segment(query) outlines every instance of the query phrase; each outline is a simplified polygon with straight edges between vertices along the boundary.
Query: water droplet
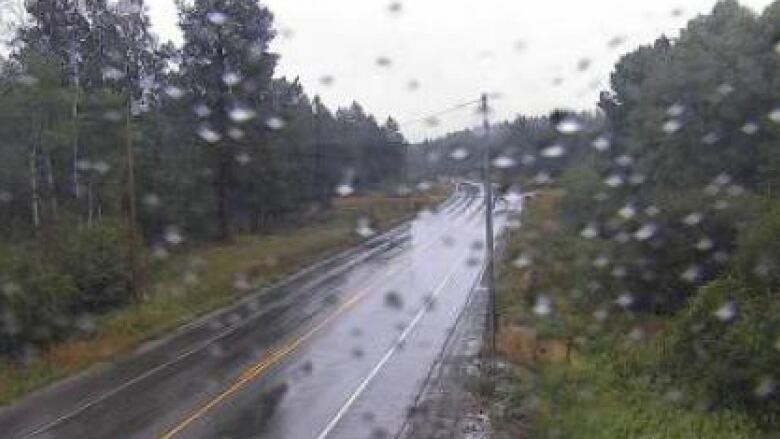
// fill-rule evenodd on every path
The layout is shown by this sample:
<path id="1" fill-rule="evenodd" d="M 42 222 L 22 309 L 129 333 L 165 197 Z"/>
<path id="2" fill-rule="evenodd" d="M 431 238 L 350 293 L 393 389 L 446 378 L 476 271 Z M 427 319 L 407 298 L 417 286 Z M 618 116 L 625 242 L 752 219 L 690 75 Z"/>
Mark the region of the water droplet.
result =
<path id="1" fill-rule="evenodd" d="M 174 246 L 178 245 L 183 243 L 184 239 L 178 228 L 174 226 L 170 226 L 165 229 L 164 236 L 165 241 Z"/>
<path id="2" fill-rule="evenodd" d="M 560 133 L 568 135 L 575 134 L 579 132 L 583 129 L 582 123 L 576 119 L 572 117 L 567 117 L 557 124 L 556 128 Z"/>
<path id="3" fill-rule="evenodd" d="M 234 72 L 227 72 L 223 74 L 222 79 L 223 83 L 229 87 L 233 87 L 241 82 L 241 77 L 238 73 Z"/>
<path id="4" fill-rule="evenodd" d="M 677 133 L 675 132 L 679 131 L 682 126 L 682 124 L 679 120 L 675 119 L 670 119 L 672 120 L 669 120 L 664 123 L 662 128 L 665 133 L 670 134 Z"/>
<path id="5" fill-rule="evenodd" d="M 772 122 L 776 123 L 780 123 L 780 107 L 773 109 L 768 115 L 768 117 Z"/>
<path id="6" fill-rule="evenodd" d="M 731 302 L 727 302 L 715 311 L 713 314 L 717 319 L 723 322 L 728 322 L 732 320 L 736 317 L 737 311 L 737 307 L 735 303 Z"/>
<path id="7" fill-rule="evenodd" d="M 403 309 L 403 299 L 400 294 L 394 291 L 386 293 L 384 300 L 385 306 L 398 310 Z"/>
<path id="8" fill-rule="evenodd" d="M 634 302 L 634 298 L 628 293 L 623 293 L 625 294 L 621 294 L 616 300 L 615 303 L 622 308 L 626 309 L 630 307 Z"/>
<path id="9" fill-rule="evenodd" d="M 598 237 L 598 230 L 595 225 L 591 224 L 590 224 L 584 228 L 581 232 L 580 234 L 583 238 L 588 239 L 593 239 L 597 237 Z"/>
<path id="10" fill-rule="evenodd" d="M 392 61 L 390 58 L 383 56 L 376 58 L 376 64 L 381 67 L 385 67 L 386 68 L 391 66 L 392 65 Z"/>
<path id="11" fill-rule="evenodd" d="M 759 382 L 759 383 L 754 390 L 754 394 L 759 398 L 764 399 L 768 398 L 775 392 L 777 384 L 775 380 L 771 377 L 763 377 Z"/>
<path id="12" fill-rule="evenodd" d="M 407 89 L 410 91 L 416 91 L 420 86 L 420 82 L 416 80 L 411 80 L 407 82 Z"/>
<path id="13" fill-rule="evenodd" d="M 685 281 L 689 283 L 693 283 L 697 281 L 700 277 L 701 271 L 700 267 L 696 265 L 691 265 L 686 270 L 681 273 L 680 278 Z"/>
<path id="14" fill-rule="evenodd" d="M 348 184 L 342 184 L 336 187 L 336 194 L 342 197 L 346 197 L 353 194 L 354 190 L 352 186 Z"/>
<path id="15" fill-rule="evenodd" d="M 591 65 L 591 60 L 587 58 L 583 58 L 578 61 L 577 66 L 577 70 L 582 71 L 584 71 L 588 69 Z"/>
<path id="16" fill-rule="evenodd" d="M 266 120 L 266 125 L 269 129 L 274 130 L 278 130 L 283 129 L 286 125 L 285 121 L 282 119 L 278 117 L 271 117 Z"/>
<path id="17" fill-rule="evenodd" d="M 373 236 L 376 232 L 372 229 L 370 225 L 370 221 L 366 218 L 359 218 L 357 227 L 356 232 L 359 236 L 363 238 L 367 238 Z"/>
<path id="18" fill-rule="evenodd" d="M 241 153 L 240 153 L 236 156 L 236 160 L 240 165 L 245 166 L 250 163 L 252 159 L 250 155 L 244 152 Z"/>
<path id="19" fill-rule="evenodd" d="M 731 84 L 727 83 L 722 83 L 717 89 L 718 93 L 724 96 L 727 96 L 734 92 L 734 88 Z"/>
<path id="20" fill-rule="evenodd" d="M 753 122 L 746 122 L 741 128 L 741 130 L 744 134 L 749 135 L 755 135 L 759 130 L 759 126 L 757 123 Z"/>
<path id="21" fill-rule="evenodd" d="M 649 239 L 653 237 L 657 231 L 657 227 L 653 224 L 645 224 L 637 230 L 634 234 L 634 239 L 640 241 L 644 241 Z"/>
<path id="22" fill-rule="evenodd" d="M 103 79 L 108 80 L 120 80 L 125 77 L 125 72 L 116 68 L 111 66 L 107 66 L 102 68 L 101 72 L 102 72 Z"/>
<path id="23" fill-rule="evenodd" d="M 165 94 L 170 98 L 176 100 L 180 99 L 184 97 L 185 93 L 181 88 L 174 86 L 169 86 L 165 88 Z"/>
<path id="24" fill-rule="evenodd" d="M 626 220 L 630 219 L 634 217 L 636 213 L 636 209 L 632 206 L 630 205 L 626 205 L 618 211 L 619 216 Z"/>
<path id="25" fill-rule="evenodd" d="M 683 219 L 683 223 L 689 226 L 694 226 L 699 224 L 703 218 L 702 214 L 698 212 L 695 212 L 688 215 Z"/>
<path id="26" fill-rule="evenodd" d="M 552 303 L 550 298 L 544 295 L 536 297 L 536 302 L 533 308 L 534 313 L 539 316 L 546 316 L 552 313 Z"/>
<path id="27" fill-rule="evenodd" d="M 453 159 L 458 161 L 463 160 L 467 158 L 469 154 L 467 149 L 465 148 L 458 148 L 453 151 L 450 155 Z"/>
<path id="28" fill-rule="evenodd" d="M 565 148 L 559 144 L 555 144 L 546 148 L 541 151 L 541 156 L 548 158 L 557 158 L 563 156 L 566 152 Z"/>
<path id="29" fill-rule="evenodd" d="M 597 138 L 592 142 L 592 147 L 597 150 L 602 152 L 607 150 L 609 149 L 611 145 L 609 139 L 603 136 L 601 136 Z"/>
<path id="30" fill-rule="evenodd" d="M 396 2 L 392 2 L 388 5 L 387 9 L 390 14 L 392 14 L 396 15 L 401 13 L 403 9 L 403 6 L 401 2 L 395 1 Z"/>
<path id="31" fill-rule="evenodd" d="M 320 84 L 324 86 L 332 86 L 335 81 L 334 77 L 330 75 L 324 75 L 319 78 L 319 80 Z"/>
<path id="32" fill-rule="evenodd" d="M 219 142 L 222 138 L 220 134 L 210 128 L 206 126 L 200 126 L 197 130 L 197 135 L 205 141 L 209 143 L 215 143 Z"/>
<path id="33" fill-rule="evenodd" d="M 236 106 L 229 111 L 229 116 L 232 121 L 239 124 L 244 123 L 256 117 L 256 112 L 252 109 L 241 106 Z"/>
<path id="34" fill-rule="evenodd" d="M 194 107 L 194 111 L 196 115 L 200 118 L 206 118 L 210 116 L 212 112 L 211 111 L 211 110 L 207 105 L 203 104 L 199 104 Z"/>
<path id="35" fill-rule="evenodd" d="M 701 239 L 697 242 L 695 246 L 697 250 L 702 251 L 702 252 L 711 250 L 714 246 L 714 244 L 712 240 L 706 237 Z"/>
<path id="36" fill-rule="evenodd" d="M 625 37 L 619 35 L 613 37 L 607 42 L 607 46 L 610 48 L 616 48 L 620 46 L 625 43 L 626 40 Z"/>
<path id="37" fill-rule="evenodd" d="M 492 163 L 494 167 L 501 169 L 506 169 L 515 166 L 515 160 L 510 157 L 504 156 L 500 156 L 495 158 Z"/>
<path id="38" fill-rule="evenodd" d="M 228 130 L 228 136 L 232 139 L 237 141 L 242 140 L 245 136 L 245 135 L 244 131 L 237 127 L 230 127 Z"/>
<path id="39" fill-rule="evenodd" d="M 529 267 L 532 263 L 532 259 L 529 256 L 525 255 L 520 255 L 513 261 L 513 265 L 515 268 L 522 269 Z"/>
<path id="40" fill-rule="evenodd" d="M 209 22 L 213 24 L 218 26 L 226 24 L 228 20 L 228 15 L 222 12 L 216 11 L 211 12 L 207 13 L 207 18 Z"/>
<path id="41" fill-rule="evenodd" d="M 634 162 L 633 158 L 629 155 L 623 154 L 615 159 L 615 163 L 622 167 L 627 167 L 631 166 Z"/>
<path id="42" fill-rule="evenodd" d="M 622 185 L 623 185 L 624 181 L 622 176 L 615 174 L 616 175 L 612 175 L 605 180 L 605 184 L 609 187 L 614 188 L 616 188 Z"/>

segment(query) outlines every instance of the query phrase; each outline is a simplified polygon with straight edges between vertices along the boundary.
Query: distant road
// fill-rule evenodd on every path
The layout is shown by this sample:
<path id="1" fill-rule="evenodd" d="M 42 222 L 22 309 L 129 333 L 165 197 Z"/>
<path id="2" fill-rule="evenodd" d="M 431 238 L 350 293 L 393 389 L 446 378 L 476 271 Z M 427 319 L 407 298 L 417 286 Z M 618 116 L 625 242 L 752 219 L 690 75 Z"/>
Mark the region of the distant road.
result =
<path id="1" fill-rule="evenodd" d="M 268 293 L 251 298 L 182 329 L 168 339 L 149 345 L 133 357 L 52 386 L 0 412 L 0 431 L 3 438 L 109 439 L 202 438 L 236 439 L 243 438 L 304 439 L 391 437 L 401 429 L 415 398 L 483 269 L 484 214 L 479 186 L 463 184 L 437 213 L 423 214 L 409 226 L 401 228 L 302 273 Z M 498 216 L 496 230 L 501 230 L 505 218 Z"/>

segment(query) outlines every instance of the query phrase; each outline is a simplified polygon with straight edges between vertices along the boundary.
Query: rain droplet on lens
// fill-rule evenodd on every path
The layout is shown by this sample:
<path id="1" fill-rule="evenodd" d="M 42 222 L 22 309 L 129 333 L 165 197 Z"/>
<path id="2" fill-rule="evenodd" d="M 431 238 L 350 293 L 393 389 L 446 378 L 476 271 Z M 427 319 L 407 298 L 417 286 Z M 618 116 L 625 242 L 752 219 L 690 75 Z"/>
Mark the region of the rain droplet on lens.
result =
<path id="1" fill-rule="evenodd" d="M 457 161 L 463 160 L 467 158 L 469 154 L 467 149 L 465 148 L 457 148 L 449 155 L 455 160 L 459 160 Z"/>
<path id="2" fill-rule="evenodd" d="M 244 123 L 252 119 L 256 116 L 256 112 L 249 108 L 242 106 L 234 106 L 229 112 L 229 116 L 231 120 L 235 123 L 239 124 Z"/>
<path id="3" fill-rule="evenodd" d="M 557 124 L 556 127 L 557 131 L 563 134 L 569 135 L 579 133 L 583 128 L 582 123 L 575 118 L 571 117 L 566 117 Z"/>
<path id="4" fill-rule="evenodd" d="M 367 238 L 376 234 L 375 230 L 371 228 L 369 218 L 359 218 L 357 227 L 356 232 L 359 236 L 363 238 Z"/>
<path id="5" fill-rule="evenodd" d="M 376 64 L 381 67 L 389 67 L 392 65 L 392 61 L 390 58 L 383 56 L 376 58 Z"/>
<path id="6" fill-rule="evenodd" d="M 779 123 L 780 125 L 780 107 L 778 107 L 771 111 L 768 115 L 769 120 L 770 120 L 775 123 Z"/>
<path id="7" fill-rule="evenodd" d="M 279 130 L 285 127 L 287 125 L 286 124 L 283 119 L 282 119 L 278 117 L 271 117 L 266 120 L 266 125 L 269 129 L 274 130 Z"/>
<path id="8" fill-rule="evenodd" d="M 673 134 L 680 130 L 682 126 L 682 124 L 679 120 L 675 119 L 670 119 L 663 124 L 662 128 L 665 133 L 669 134 Z"/>
<path id="9" fill-rule="evenodd" d="M 752 135 L 756 134 L 759 130 L 759 126 L 757 123 L 753 122 L 747 122 L 741 127 L 741 131 L 745 134 L 748 135 Z"/>
<path id="10" fill-rule="evenodd" d="M 566 150 L 563 146 L 559 144 L 555 144 L 548 147 L 542 150 L 541 153 L 542 156 L 548 158 L 557 158 L 561 157 L 565 154 Z"/>
<path id="11" fill-rule="evenodd" d="M 640 241 L 644 241 L 649 239 L 653 237 L 657 231 L 657 227 L 652 224 L 645 224 L 637 230 L 634 234 L 634 239 Z"/>
<path id="12" fill-rule="evenodd" d="M 717 319 L 723 322 L 728 322 L 732 320 L 736 317 L 737 311 L 737 305 L 733 302 L 727 302 L 717 309 L 713 314 Z"/>
<path id="13" fill-rule="evenodd" d="M 215 25 L 223 25 L 227 23 L 228 17 L 226 13 L 215 11 L 207 13 L 207 18 L 209 22 Z"/>
<path id="14" fill-rule="evenodd" d="M 202 126 L 197 129 L 197 133 L 200 138 L 209 143 L 214 143 L 219 142 L 222 138 L 220 134 L 210 128 L 206 126 Z"/>
<path id="15" fill-rule="evenodd" d="M 169 86 L 165 88 L 165 92 L 168 97 L 175 100 L 181 99 L 184 95 L 184 91 L 180 88 L 175 86 Z"/>
<path id="16" fill-rule="evenodd" d="M 239 74 L 235 72 L 227 72 L 223 74 L 222 79 L 225 85 L 229 87 L 235 86 L 241 82 L 241 78 Z"/>
<path id="17" fill-rule="evenodd" d="M 577 69 L 580 71 L 584 71 L 588 69 L 591 65 L 591 60 L 587 58 L 583 58 L 578 61 L 577 65 Z"/>
<path id="18" fill-rule="evenodd" d="M 396 292 L 392 291 L 386 294 L 384 300 L 385 305 L 390 308 L 394 309 L 399 310 L 403 308 L 403 300 L 400 294 Z"/>
<path id="19" fill-rule="evenodd" d="M 515 164 L 515 160 L 510 157 L 504 156 L 500 156 L 495 158 L 492 163 L 494 167 L 501 169 L 505 169 L 513 167 Z"/>
<path id="20" fill-rule="evenodd" d="M 580 234 L 583 238 L 588 239 L 593 239 L 597 237 L 598 237 L 598 230 L 595 225 L 591 224 L 590 224 L 583 229 Z"/>
<path id="21" fill-rule="evenodd" d="M 546 316 L 552 313 L 552 302 L 550 298 L 542 295 L 537 297 L 536 302 L 533 308 L 534 313 L 539 316 Z"/>
<path id="22" fill-rule="evenodd" d="M 347 184 L 342 184 L 336 187 L 336 194 L 342 197 L 346 197 L 353 194 L 354 193 L 354 189 L 351 185 Z"/>
<path id="23" fill-rule="evenodd" d="M 606 137 L 602 136 L 596 138 L 592 143 L 593 148 L 599 151 L 605 151 L 610 148 L 610 142 Z"/>
<path id="24" fill-rule="evenodd" d="M 324 86 L 332 86 L 335 80 L 333 76 L 329 75 L 324 75 L 319 78 L 319 80 L 320 84 Z"/>
<path id="25" fill-rule="evenodd" d="M 388 12 L 392 14 L 399 14 L 403 11 L 403 6 L 401 2 L 396 1 L 391 3 L 388 6 Z"/>

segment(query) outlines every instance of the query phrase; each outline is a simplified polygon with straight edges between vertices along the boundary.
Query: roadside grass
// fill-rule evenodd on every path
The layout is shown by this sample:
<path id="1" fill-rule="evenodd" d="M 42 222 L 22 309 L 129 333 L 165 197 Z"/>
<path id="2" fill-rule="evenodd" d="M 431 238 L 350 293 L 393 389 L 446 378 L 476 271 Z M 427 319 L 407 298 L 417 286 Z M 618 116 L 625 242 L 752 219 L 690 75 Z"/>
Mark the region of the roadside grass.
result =
<path id="1" fill-rule="evenodd" d="M 274 283 L 316 261 L 356 245 L 363 239 L 356 231 L 359 218 L 368 218 L 373 231 L 384 232 L 408 219 L 421 209 L 435 206 L 446 198 L 449 188 L 436 187 L 427 193 L 408 197 L 394 197 L 381 194 L 369 194 L 335 200 L 331 208 L 310 224 L 278 231 L 266 235 L 237 237 L 231 244 L 209 245 L 183 250 L 164 259 L 151 259 L 146 288 L 146 300 L 95 318 L 95 329 L 91 335 L 55 344 L 23 364 L 0 360 L 0 405 L 4 405 L 50 383 L 129 353 L 146 341 L 154 339 L 191 320 L 227 305 L 247 294 Z"/>
<path id="2" fill-rule="evenodd" d="M 500 433 L 496 437 L 529 438 L 630 439 L 743 439 L 764 437 L 752 420 L 742 413 L 724 410 L 712 411 L 693 400 L 658 373 L 657 365 L 661 350 L 660 335 L 670 322 L 660 317 L 637 317 L 627 313 L 610 315 L 604 323 L 597 323 L 590 310 L 581 308 L 571 294 L 581 280 L 576 278 L 575 264 L 591 259 L 588 246 L 575 236 L 569 236 L 558 227 L 560 192 L 548 191 L 526 204 L 521 228 L 511 232 L 506 261 L 500 270 L 499 299 L 502 326 L 499 336 L 499 349 L 508 365 L 492 399 L 493 419 Z M 532 312 L 536 297 L 540 292 L 552 298 L 555 311 L 548 316 Z M 633 341 L 627 334 L 640 327 L 645 337 Z"/>

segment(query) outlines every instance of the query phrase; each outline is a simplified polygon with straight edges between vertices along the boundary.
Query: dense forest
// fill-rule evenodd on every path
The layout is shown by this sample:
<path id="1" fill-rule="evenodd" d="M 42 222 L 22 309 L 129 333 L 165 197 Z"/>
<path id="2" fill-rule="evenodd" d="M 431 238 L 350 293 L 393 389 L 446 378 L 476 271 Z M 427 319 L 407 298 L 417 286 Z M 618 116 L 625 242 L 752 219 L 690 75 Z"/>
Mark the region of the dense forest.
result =
<path id="1" fill-rule="evenodd" d="M 273 76 L 279 56 L 268 49 L 275 35 L 272 12 L 254 1 L 202 0 L 178 4 L 183 47 L 160 43 L 152 31 L 143 0 L 58 0 L 25 3 L 25 24 L 11 31 L 10 54 L 0 60 L 0 273 L 0 353 L 18 355 L 77 331 L 83 315 L 101 313 L 141 298 L 147 256 L 169 251 L 183 243 L 228 242 L 237 234 L 266 232 L 276 227 L 313 220 L 334 197 L 399 184 L 404 161 L 404 140 L 394 119 L 379 123 L 358 104 L 333 111 L 305 93 L 298 80 Z"/>
<path id="2" fill-rule="evenodd" d="M 731 0 L 720 1 L 711 13 L 696 17 L 674 39 L 664 36 L 623 56 L 614 67 L 609 90 L 602 93 L 597 114 L 555 112 L 548 117 L 522 118 L 495 126 L 489 139 L 471 130 L 423 144 L 417 166 L 460 175 L 479 175 L 479 158 L 487 144 L 493 151 L 492 162 L 507 193 L 539 190 L 540 199 L 530 201 L 510 245 L 510 263 L 505 272 L 503 324 L 509 326 L 525 322 L 576 347 L 578 359 L 562 373 L 546 372 L 538 384 L 524 391 L 541 399 L 534 400 L 538 437 L 755 437 L 752 429 L 776 432 L 780 424 L 780 394 L 777 390 L 780 367 L 780 201 L 780 2 L 775 2 L 759 15 Z M 693 420 L 670 406 L 712 417 Z"/>

